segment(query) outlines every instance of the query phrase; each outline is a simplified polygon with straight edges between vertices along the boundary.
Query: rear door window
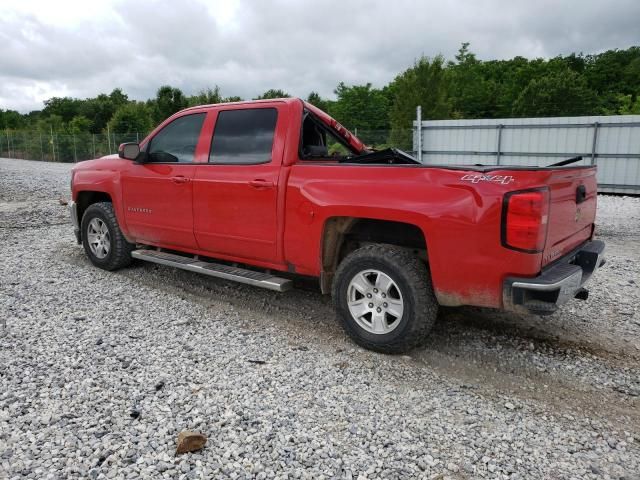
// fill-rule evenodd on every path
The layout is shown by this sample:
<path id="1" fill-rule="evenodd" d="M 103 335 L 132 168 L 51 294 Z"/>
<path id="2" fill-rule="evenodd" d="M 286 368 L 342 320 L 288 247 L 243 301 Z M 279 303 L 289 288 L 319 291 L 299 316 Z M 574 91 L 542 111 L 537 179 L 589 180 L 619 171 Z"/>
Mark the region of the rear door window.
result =
<path id="1" fill-rule="evenodd" d="M 271 161 L 273 142 L 277 119 L 277 108 L 261 108 L 259 109 L 247 109 L 222 111 L 218 113 L 210 151 L 209 162 L 219 164 L 256 164 L 267 163 Z"/>

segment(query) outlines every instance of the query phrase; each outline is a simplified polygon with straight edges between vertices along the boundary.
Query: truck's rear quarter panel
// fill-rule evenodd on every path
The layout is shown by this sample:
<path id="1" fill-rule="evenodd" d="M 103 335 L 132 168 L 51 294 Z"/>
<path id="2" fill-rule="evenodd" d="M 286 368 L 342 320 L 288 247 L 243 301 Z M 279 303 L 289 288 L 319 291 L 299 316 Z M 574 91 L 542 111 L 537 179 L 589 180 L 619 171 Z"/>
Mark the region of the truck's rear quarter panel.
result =
<path id="1" fill-rule="evenodd" d="M 540 272 L 543 253 L 527 254 L 511 250 L 501 245 L 501 212 L 504 193 L 510 191 L 545 186 L 554 174 L 547 170 L 491 171 L 492 176 L 513 177 L 507 181 L 479 180 L 477 171 L 454 170 L 439 168 L 357 165 L 308 162 L 291 166 L 286 202 L 285 256 L 298 272 L 313 275 L 320 275 L 321 241 L 325 224 L 332 217 L 355 217 L 405 222 L 419 227 L 425 236 L 434 288 L 439 302 L 444 305 L 472 305 L 494 307 L 502 307 L 502 282 L 508 275 L 533 276 Z M 553 213 L 559 215 L 557 231 L 550 238 L 559 240 L 564 234 L 559 225 L 566 220 L 568 206 L 563 204 L 575 179 L 567 178 L 556 187 L 558 202 Z"/>

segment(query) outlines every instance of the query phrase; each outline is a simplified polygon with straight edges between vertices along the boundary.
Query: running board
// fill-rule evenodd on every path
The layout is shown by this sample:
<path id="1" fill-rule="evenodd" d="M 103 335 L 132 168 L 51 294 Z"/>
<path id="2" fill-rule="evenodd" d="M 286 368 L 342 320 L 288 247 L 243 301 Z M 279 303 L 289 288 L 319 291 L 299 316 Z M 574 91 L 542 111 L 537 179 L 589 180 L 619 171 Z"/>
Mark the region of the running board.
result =
<path id="1" fill-rule="evenodd" d="M 206 275 L 247 284 L 272 290 L 282 292 L 291 289 L 293 285 L 291 280 L 278 277 L 265 273 L 209 262 L 201 261 L 192 257 L 188 257 L 155 250 L 138 249 L 132 252 L 132 257 L 141 260 L 174 267 Z"/>

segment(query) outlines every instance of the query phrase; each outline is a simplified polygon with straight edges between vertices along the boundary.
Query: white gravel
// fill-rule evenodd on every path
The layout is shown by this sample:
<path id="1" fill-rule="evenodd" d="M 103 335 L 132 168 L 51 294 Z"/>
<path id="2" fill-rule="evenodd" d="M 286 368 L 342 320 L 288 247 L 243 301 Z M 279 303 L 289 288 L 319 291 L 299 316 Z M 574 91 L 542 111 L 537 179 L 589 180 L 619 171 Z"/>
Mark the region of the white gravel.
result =
<path id="1" fill-rule="evenodd" d="M 470 308 L 444 310 L 428 344 L 407 356 L 391 357 L 362 350 L 349 342 L 335 321 L 330 301 L 306 284 L 284 295 L 144 263 L 112 274 L 92 267 L 75 241 L 60 197 L 68 197 L 69 165 L 0 159 L 0 478 L 186 478 L 469 478 L 640 479 L 640 198 L 600 196 L 599 231 L 608 246 L 608 263 L 593 280 L 588 302 L 575 301 L 555 315 L 545 318 Z M 175 439 L 183 428 L 207 433 L 209 442 L 201 452 L 175 456 Z"/>

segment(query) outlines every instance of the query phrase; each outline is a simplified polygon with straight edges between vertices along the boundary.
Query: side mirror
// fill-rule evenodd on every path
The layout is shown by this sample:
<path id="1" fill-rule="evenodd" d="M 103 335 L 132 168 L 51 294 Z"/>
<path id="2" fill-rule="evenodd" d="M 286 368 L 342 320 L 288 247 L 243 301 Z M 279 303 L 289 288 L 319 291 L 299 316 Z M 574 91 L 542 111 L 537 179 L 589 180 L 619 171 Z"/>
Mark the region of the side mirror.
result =
<path id="1" fill-rule="evenodd" d="M 140 154 L 140 147 L 138 143 L 132 142 L 130 143 L 124 143 L 119 146 L 118 150 L 118 154 L 120 158 L 131 160 L 136 160 Z"/>

